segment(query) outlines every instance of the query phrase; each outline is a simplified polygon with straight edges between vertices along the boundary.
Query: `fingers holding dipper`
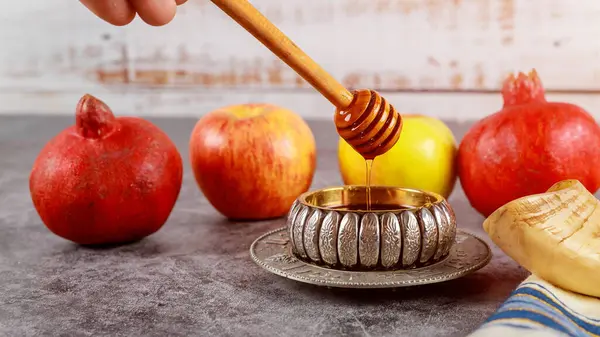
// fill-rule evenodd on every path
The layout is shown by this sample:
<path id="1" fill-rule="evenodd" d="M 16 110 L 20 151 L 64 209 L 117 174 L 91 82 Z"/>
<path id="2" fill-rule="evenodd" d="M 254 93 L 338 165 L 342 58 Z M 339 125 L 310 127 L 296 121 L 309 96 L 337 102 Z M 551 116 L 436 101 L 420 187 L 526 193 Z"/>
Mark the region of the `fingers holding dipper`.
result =
<path id="1" fill-rule="evenodd" d="M 161 26 L 167 24 L 175 17 L 177 6 L 181 5 L 188 0 L 80 0 L 80 2 L 96 15 L 109 23 L 118 26 L 123 26 L 128 24 L 135 18 L 136 14 L 140 16 L 143 21 L 152 26 Z"/>

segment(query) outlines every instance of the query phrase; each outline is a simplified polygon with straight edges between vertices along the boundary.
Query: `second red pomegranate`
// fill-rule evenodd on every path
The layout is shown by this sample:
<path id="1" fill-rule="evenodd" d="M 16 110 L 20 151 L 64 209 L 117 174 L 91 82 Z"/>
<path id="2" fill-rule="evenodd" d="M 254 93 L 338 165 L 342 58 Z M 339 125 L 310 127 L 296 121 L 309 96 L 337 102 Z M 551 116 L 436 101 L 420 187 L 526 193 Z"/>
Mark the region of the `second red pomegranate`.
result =
<path id="1" fill-rule="evenodd" d="M 465 193 L 472 206 L 486 217 L 503 204 L 523 196 L 544 192 L 556 182 L 567 179 L 577 179 L 593 194 L 600 186 L 600 127 L 589 113 L 579 106 L 566 102 L 547 102 L 541 81 L 535 70 L 528 74 L 520 73 L 507 79 L 502 90 L 504 104 L 501 110 L 481 120 L 470 129 L 461 141 L 458 153 L 458 174 Z"/>

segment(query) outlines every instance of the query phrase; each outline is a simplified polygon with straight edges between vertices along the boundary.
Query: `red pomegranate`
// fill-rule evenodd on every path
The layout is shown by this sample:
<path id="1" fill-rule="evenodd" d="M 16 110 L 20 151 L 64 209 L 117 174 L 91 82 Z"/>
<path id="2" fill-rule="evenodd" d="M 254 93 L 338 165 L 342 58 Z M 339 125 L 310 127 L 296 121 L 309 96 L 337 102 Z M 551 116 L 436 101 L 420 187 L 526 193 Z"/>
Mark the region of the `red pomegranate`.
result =
<path id="1" fill-rule="evenodd" d="M 487 217 L 499 207 L 510 201 L 528 195 L 542 193 L 555 183 L 567 179 L 577 179 L 593 194 L 600 186 L 600 128 L 592 116 L 582 108 L 570 103 L 560 102 L 550 102 L 546 100 L 542 83 L 534 69 L 527 75 L 521 72 L 516 76 L 509 76 L 503 85 L 502 92 L 504 104 L 501 110 L 481 120 L 472 127 L 461 141 L 458 153 L 458 174 L 465 193 L 472 206 L 483 215 Z"/>
<path id="2" fill-rule="evenodd" d="M 76 111 L 76 124 L 64 130 L 48 142 L 37 157 L 30 175 L 30 191 L 33 203 L 44 224 L 56 235 L 80 244 L 88 245 L 124 243 L 141 239 L 159 230 L 167 220 L 179 195 L 182 182 L 182 159 L 176 147 L 166 134 L 153 124 L 141 118 L 129 117 L 115 117 L 109 107 L 91 95 L 84 95 L 79 102 Z"/>

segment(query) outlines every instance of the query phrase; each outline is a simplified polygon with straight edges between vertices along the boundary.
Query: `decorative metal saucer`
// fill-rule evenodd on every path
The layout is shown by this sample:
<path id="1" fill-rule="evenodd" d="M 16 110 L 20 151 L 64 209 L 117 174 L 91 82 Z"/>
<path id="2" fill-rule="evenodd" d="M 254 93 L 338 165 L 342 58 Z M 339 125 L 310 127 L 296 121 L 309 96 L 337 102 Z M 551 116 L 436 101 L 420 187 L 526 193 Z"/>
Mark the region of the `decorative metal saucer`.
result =
<path id="1" fill-rule="evenodd" d="M 492 255 L 490 248 L 483 240 L 471 234 L 457 229 L 455 241 L 448 255 L 441 260 L 428 266 L 411 269 L 386 271 L 348 271 L 328 268 L 301 261 L 295 257 L 291 251 L 291 245 L 286 228 L 281 228 L 264 234 L 254 241 L 250 248 L 251 256 L 254 262 L 271 273 L 301 282 L 323 286 L 345 288 L 385 288 L 404 287 L 442 282 L 462 277 L 478 270 L 487 265 L 491 259 Z"/>

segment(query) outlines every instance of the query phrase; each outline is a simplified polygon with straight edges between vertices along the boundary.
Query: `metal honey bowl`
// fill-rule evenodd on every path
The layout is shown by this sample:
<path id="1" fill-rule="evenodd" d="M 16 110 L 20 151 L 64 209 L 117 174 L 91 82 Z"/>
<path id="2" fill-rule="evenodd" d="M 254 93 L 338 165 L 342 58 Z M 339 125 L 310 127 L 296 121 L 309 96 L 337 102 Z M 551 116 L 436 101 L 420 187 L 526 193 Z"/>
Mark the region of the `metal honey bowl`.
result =
<path id="1" fill-rule="evenodd" d="M 448 255 L 456 237 L 456 221 L 453 209 L 443 197 L 435 193 L 413 189 L 385 186 L 371 186 L 371 210 L 366 211 L 366 186 L 348 186 L 332 187 L 306 192 L 299 196 L 290 208 L 286 223 L 292 254 L 301 261 L 334 269 L 359 271 L 378 270 L 398 270 L 415 268 L 433 264 L 442 260 Z"/>

